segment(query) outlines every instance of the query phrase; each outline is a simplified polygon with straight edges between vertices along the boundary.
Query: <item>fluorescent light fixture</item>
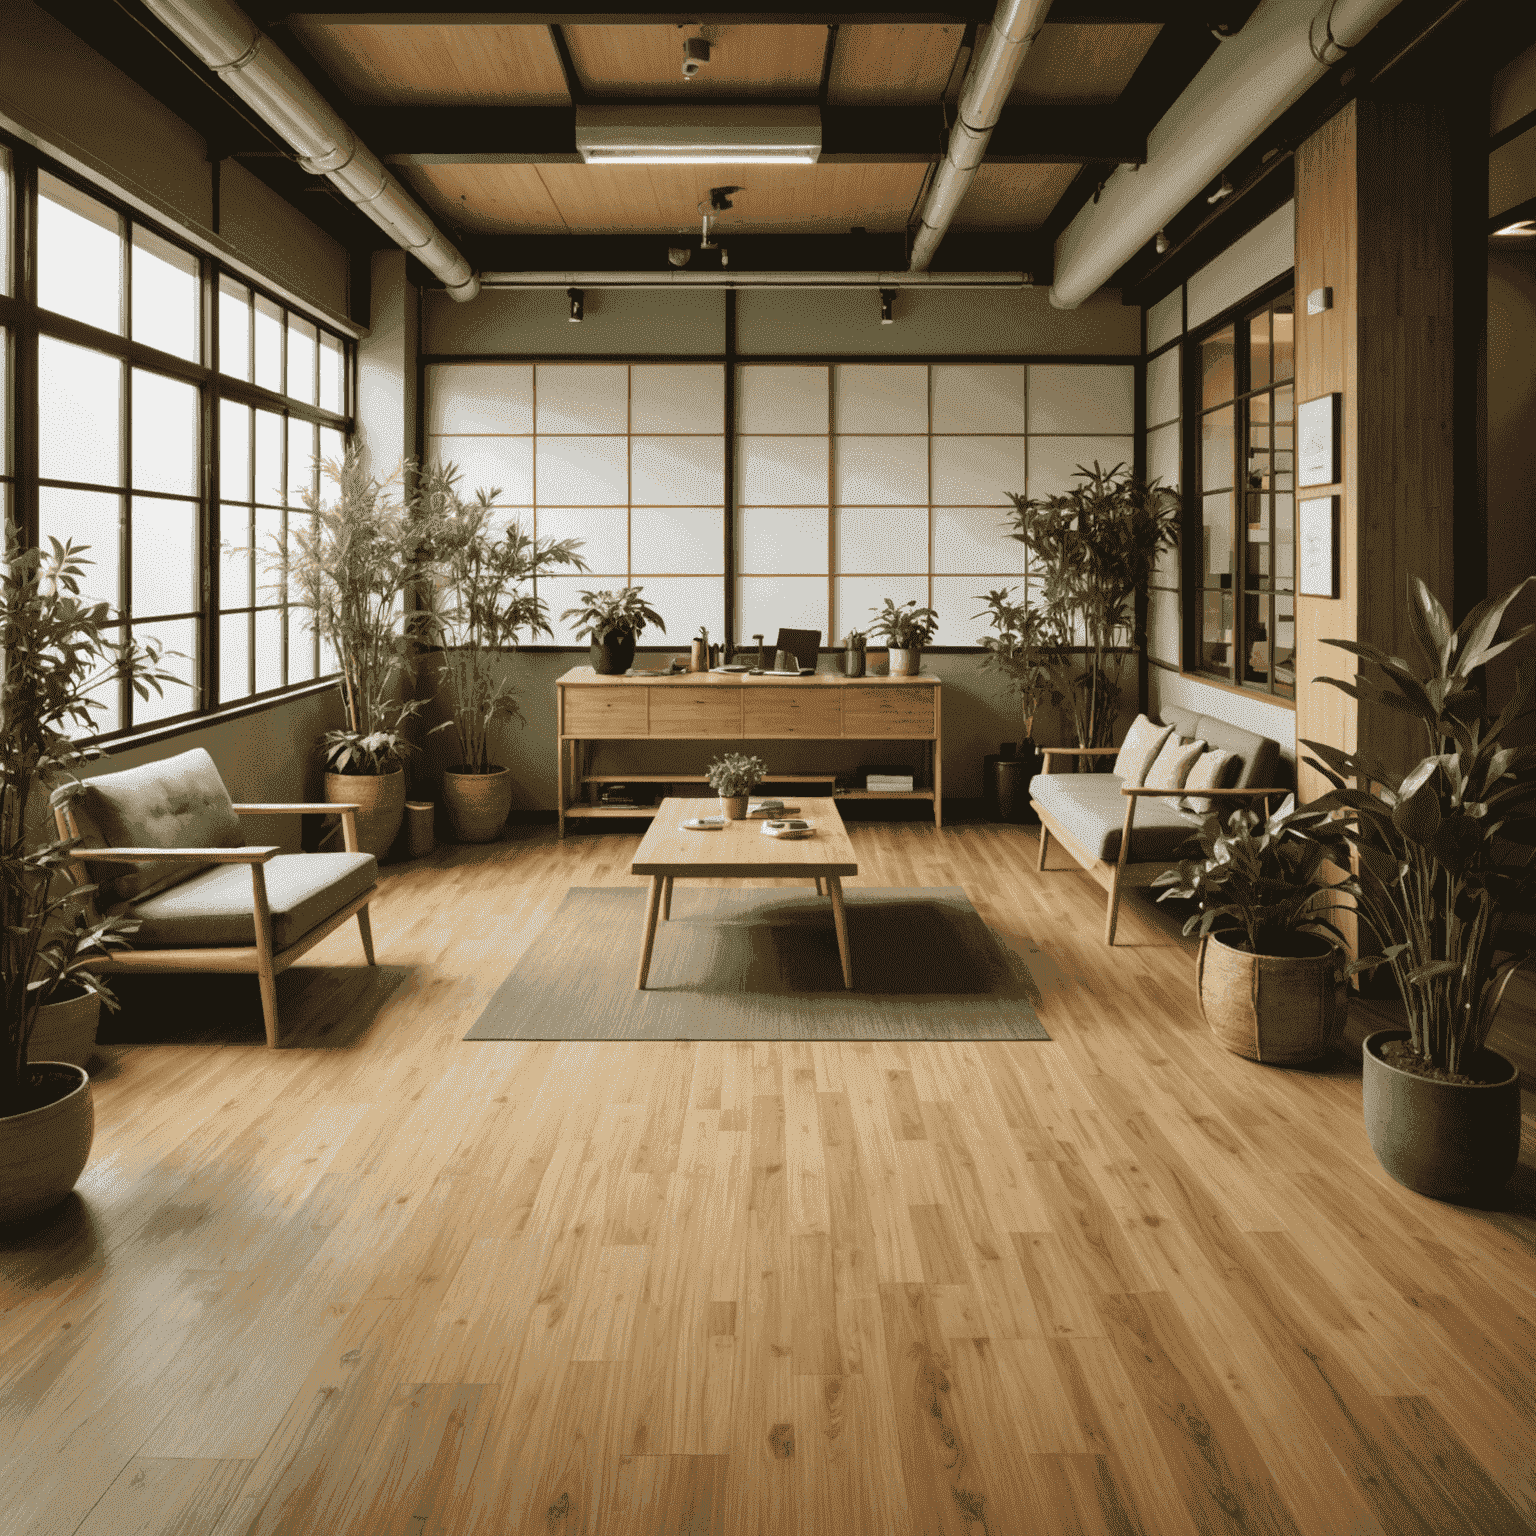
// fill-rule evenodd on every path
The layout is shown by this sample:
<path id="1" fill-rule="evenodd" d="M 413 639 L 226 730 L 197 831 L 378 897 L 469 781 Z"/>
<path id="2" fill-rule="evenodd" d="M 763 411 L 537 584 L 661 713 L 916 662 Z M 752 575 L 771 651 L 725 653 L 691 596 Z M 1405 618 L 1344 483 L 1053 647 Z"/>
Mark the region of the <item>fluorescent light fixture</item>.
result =
<path id="1" fill-rule="evenodd" d="M 1496 237 L 1536 237 L 1536 219 L 1525 219 L 1493 231 Z"/>
<path id="2" fill-rule="evenodd" d="M 576 147 L 587 164 L 814 164 L 819 157 L 821 146 L 820 110 L 814 106 L 677 106 L 577 106 L 576 111 Z"/>

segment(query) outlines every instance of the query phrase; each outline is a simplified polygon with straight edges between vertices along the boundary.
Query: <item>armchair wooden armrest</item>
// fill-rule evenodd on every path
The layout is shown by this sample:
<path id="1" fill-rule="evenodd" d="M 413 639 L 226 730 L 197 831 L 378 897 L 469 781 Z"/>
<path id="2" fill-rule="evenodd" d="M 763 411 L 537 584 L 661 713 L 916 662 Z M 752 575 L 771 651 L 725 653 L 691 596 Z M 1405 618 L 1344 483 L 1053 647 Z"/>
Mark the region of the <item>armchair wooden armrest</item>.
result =
<path id="1" fill-rule="evenodd" d="M 292 814 L 339 814 L 342 822 L 344 849 L 350 853 L 359 852 L 356 818 L 361 809 L 359 803 L 250 803 L 234 804 L 233 809 L 239 815 Z"/>
<path id="2" fill-rule="evenodd" d="M 1293 793 L 1290 789 L 1273 787 L 1237 788 L 1186 788 L 1168 789 L 1137 786 L 1121 786 L 1122 795 L 1137 797 L 1182 797 L 1187 796 L 1237 799 L 1246 798 L 1265 798 Z"/>
<path id="3" fill-rule="evenodd" d="M 1106 747 L 1074 747 L 1057 746 L 1038 748 L 1042 756 L 1048 758 L 1054 755 L 1070 755 L 1074 756 L 1097 755 L 1118 755 L 1120 749 L 1112 746 Z"/>
<path id="4" fill-rule="evenodd" d="M 282 851 L 276 845 L 211 848 L 171 848 L 149 847 L 85 848 L 74 850 L 72 857 L 105 862 L 181 862 L 192 860 L 224 864 L 265 864 Z"/>

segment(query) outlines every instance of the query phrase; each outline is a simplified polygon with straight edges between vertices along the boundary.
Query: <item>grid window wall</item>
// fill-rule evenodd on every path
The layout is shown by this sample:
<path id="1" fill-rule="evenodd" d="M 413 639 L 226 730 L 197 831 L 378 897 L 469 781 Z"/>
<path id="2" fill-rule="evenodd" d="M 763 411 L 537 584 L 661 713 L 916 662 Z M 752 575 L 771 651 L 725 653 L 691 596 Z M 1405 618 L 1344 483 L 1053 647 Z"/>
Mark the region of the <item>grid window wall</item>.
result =
<path id="1" fill-rule="evenodd" d="M 1181 348 L 1178 338 L 1148 359 L 1146 367 L 1146 479 L 1177 491 L 1181 485 Z M 1178 672 L 1182 666 L 1180 574 L 1180 552 L 1177 546 L 1160 551 L 1149 581 L 1147 619 L 1148 659 L 1154 665 Z M 1169 297 L 1182 306 L 1182 289 Z"/>

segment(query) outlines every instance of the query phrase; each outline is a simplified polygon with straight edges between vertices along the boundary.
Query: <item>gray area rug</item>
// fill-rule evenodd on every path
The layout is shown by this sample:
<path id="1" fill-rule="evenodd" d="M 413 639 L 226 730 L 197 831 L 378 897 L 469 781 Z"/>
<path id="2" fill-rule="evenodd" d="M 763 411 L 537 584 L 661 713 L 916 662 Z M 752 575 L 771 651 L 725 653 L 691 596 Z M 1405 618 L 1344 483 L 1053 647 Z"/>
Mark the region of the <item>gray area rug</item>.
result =
<path id="1" fill-rule="evenodd" d="M 843 988 L 830 902 L 809 889 L 692 887 L 679 880 L 674 889 L 671 920 L 659 923 L 647 991 L 634 987 L 648 894 L 641 888 L 573 888 L 469 1031 L 467 1040 L 1047 1040 L 1035 1010 L 1041 995 L 1023 960 L 986 926 L 960 888 L 844 889 L 855 990 Z"/>

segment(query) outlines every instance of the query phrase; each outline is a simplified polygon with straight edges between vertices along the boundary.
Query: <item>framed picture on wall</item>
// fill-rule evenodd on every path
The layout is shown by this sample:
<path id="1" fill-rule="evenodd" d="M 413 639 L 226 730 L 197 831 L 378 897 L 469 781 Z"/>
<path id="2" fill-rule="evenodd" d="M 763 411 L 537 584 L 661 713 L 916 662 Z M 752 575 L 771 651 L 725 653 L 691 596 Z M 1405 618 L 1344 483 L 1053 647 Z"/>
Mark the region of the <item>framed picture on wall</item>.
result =
<path id="1" fill-rule="evenodd" d="M 1297 408 L 1297 483 L 1300 487 L 1340 484 L 1339 437 L 1341 395 L 1334 393 L 1303 402 Z"/>
<path id="2" fill-rule="evenodd" d="M 1339 597 L 1337 536 L 1339 497 L 1330 496 L 1304 500 L 1299 503 L 1298 532 L 1299 557 L 1298 590 L 1300 595 L 1333 598 Z"/>

